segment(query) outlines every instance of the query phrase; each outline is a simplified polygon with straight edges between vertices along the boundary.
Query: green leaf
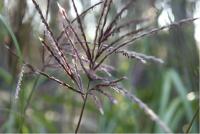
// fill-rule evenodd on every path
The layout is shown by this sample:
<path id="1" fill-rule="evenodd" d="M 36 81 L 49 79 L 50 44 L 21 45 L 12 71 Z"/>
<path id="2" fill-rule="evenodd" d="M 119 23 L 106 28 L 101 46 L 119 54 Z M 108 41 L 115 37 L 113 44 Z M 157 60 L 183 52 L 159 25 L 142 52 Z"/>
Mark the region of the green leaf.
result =
<path id="1" fill-rule="evenodd" d="M 11 37 L 13 41 L 16 48 L 17 54 L 19 57 L 19 62 L 22 63 L 23 59 L 21 49 L 20 51 L 20 47 L 19 44 L 16 38 L 14 33 L 13 33 L 12 29 L 9 25 L 9 24 L 4 17 L 0 14 L 0 24 L 1 22 L 4 26 L 6 30 L 7 30 Z"/>

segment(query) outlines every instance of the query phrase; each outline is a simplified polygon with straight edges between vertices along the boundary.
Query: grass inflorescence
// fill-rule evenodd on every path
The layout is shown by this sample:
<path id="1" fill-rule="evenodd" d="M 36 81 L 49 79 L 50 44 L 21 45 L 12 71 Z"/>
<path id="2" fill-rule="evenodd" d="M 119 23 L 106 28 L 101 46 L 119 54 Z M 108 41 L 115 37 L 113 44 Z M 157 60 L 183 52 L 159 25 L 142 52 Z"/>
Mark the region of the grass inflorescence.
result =
<path id="1" fill-rule="evenodd" d="M 105 60 L 109 58 L 113 54 L 121 54 L 125 57 L 138 60 L 144 63 L 148 62 L 161 63 L 165 63 L 162 59 L 146 55 L 145 54 L 133 51 L 128 51 L 122 47 L 132 44 L 136 41 L 156 33 L 164 29 L 182 25 L 182 24 L 196 20 L 197 18 L 186 19 L 178 22 L 172 23 L 169 25 L 158 28 L 142 27 L 138 29 L 134 29 L 114 39 L 113 35 L 120 32 L 124 28 L 130 25 L 135 24 L 143 23 L 144 21 L 148 21 L 148 18 L 136 19 L 132 19 L 122 24 L 118 24 L 122 14 L 130 7 L 135 5 L 135 0 L 129 0 L 109 23 L 108 18 L 109 12 L 114 1 L 112 0 L 105 0 L 97 3 L 79 14 L 77 8 L 75 1 L 71 0 L 74 9 L 76 14 L 76 19 L 71 20 L 64 8 L 58 3 L 59 13 L 63 20 L 63 28 L 57 38 L 47 21 L 49 10 L 50 0 L 48 0 L 47 6 L 46 15 L 43 15 L 41 8 L 36 0 L 31 0 L 40 16 L 41 20 L 45 27 L 43 37 L 38 37 L 43 47 L 42 58 L 43 69 L 38 69 L 36 68 L 25 61 L 21 71 L 24 71 L 24 67 L 28 67 L 30 71 L 43 76 L 65 87 L 74 93 L 79 94 L 83 102 L 76 129 L 75 130 L 76 134 L 81 126 L 81 122 L 86 104 L 87 104 L 88 96 L 91 96 L 97 107 L 102 114 L 104 113 L 102 103 L 98 95 L 106 96 L 112 104 L 117 104 L 117 100 L 113 97 L 112 93 L 116 92 L 121 94 L 135 103 L 149 116 L 151 120 L 155 121 L 163 131 L 171 133 L 172 132 L 168 126 L 157 116 L 157 114 L 135 95 L 124 88 L 120 83 L 121 81 L 125 80 L 125 77 L 117 78 L 112 75 L 113 66 L 106 65 Z M 82 18 L 91 10 L 97 6 L 101 6 L 101 10 L 99 16 L 96 26 L 94 38 L 92 41 L 88 40 L 85 30 L 83 20 Z M 50 62 L 52 58 L 57 67 L 56 69 L 61 70 L 67 75 L 64 75 L 72 81 L 68 83 L 46 73 L 44 68 L 51 67 Z M 59 42 L 63 37 L 68 42 L 67 51 Z M 18 94 L 23 75 L 20 76 L 16 92 L 18 98 Z M 88 78 L 88 82 L 83 82 L 83 76 Z M 98 72 L 106 73 L 106 76 L 100 76 Z M 75 22 L 78 26 L 78 28 L 74 26 Z"/>

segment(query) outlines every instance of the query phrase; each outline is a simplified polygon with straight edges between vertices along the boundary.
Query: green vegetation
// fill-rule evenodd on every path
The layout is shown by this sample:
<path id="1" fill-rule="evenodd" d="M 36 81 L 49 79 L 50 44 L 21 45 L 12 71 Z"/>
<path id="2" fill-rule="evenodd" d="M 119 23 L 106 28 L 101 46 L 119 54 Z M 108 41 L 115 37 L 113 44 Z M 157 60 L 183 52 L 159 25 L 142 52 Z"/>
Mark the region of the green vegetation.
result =
<path id="1" fill-rule="evenodd" d="M 175 0 L 170 0 L 164 3 L 162 0 L 154 1 L 137 0 L 133 2 L 118 0 L 117 1 L 107 0 L 95 4 L 91 1 L 78 0 L 79 2 L 72 0 L 68 1 L 60 0 L 46 0 L 42 2 L 34 0 L 30 4 L 25 0 L 15 1 L 9 0 L 10 6 L 6 7 L 6 1 L 0 1 L 0 118 L 0 132 L 4 133 L 13 132 L 29 133 L 36 132 L 40 133 L 55 132 L 85 132 L 122 133 L 126 132 L 133 133 L 162 133 L 166 132 L 191 133 L 199 133 L 199 54 L 198 44 L 194 38 L 194 32 L 195 28 L 193 21 L 200 21 L 192 18 L 199 1 Z M 159 20 L 164 11 L 169 15 L 163 17 L 169 21 L 168 25 L 161 27 Z"/>

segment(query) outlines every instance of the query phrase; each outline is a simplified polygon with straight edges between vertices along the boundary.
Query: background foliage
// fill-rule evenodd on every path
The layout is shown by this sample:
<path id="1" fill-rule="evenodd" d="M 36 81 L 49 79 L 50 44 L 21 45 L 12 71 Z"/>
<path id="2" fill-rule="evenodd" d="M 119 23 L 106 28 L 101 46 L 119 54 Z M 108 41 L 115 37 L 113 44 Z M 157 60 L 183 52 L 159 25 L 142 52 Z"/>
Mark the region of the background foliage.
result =
<path id="1" fill-rule="evenodd" d="M 24 0 L 17 1 L 15 0 L 0 1 L 0 99 L 0 132 L 18 132 L 19 130 L 23 132 L 73 132 L 76 126 L 82 102 L 80 97 L 68 91 L 61 86 L 43 77 L 27 73 L 24 76 L 21 86 L 20 97 L 18 105 L 14 104 L 14 95 L 22 61 L 22 57 L 39 68 L 41 67 L 41 47 L 37 37 L 43 34 L 43 26 L 31 2 Z M 195 27 L 193 23 L 189 23 L 166 30 L 145 38 L 128 47 L 129 50 L 136 50 L 143 53 L 161 58 L 166 62 L 162 64 L 151 63 L 143 64 L 136 60 L 128 59 L 121 56 L 113 55 L 107 63 L 115 67 L 120 73 L 115 75 L 125 75 L 128 79 L 122 83 L 124 86 L 136 95 L 155 111 L 164 122 L 175 132 L 184 132 L 194 116 L 199 107 L 199 49 L 194 37 L 194 33 Z M 136 105 L 116 93 L 115 96 L 118 101 L 117 105 L 110 104 L 108 100 L 103 98 L 104 115 L 101 115 L 94 105 L 93 101 L 88 101 L 85 114 L 82 121 L 81 132 L 162 132 L 159 127 L 146 116 Z M 148 18 L 143 24 L 157 27 L 187 18 L 193 17 L 196 10 L 200 11 L 197 7 L 199 0 L 136 0 L 136 4 L 128 10 L 122 17 L 121 21 L 125 21 L 129 19 Z M 61 27 L 56 0 L 51 0 L 49 17 L 48 21 L 55 34 L 58 35 Z M 93 9 L 84 19 L 85 24 L 88 24 L 87 29 L 88 39 L 93 37 L 92 33 L 98 12 L 98 7 Z M 121 8 L 126 0 L 116 0 L 109 16 L 110 20 L 115 13 Z M 78 0 L 80 5 L 79 9 L 82 11 L 98 1 L 92 0 Z M 70 4 L 68 1 L 58 0 L 66 9 L 73 19 L 74 14 Z M 191 132 L 199 132 L 199 116 L 196 117 L 192 126 Z M 53 74 L 68 81 L 62 73 L 54 70 L 48 70 L 50 74 Z M 21 55 L 19 60 L 9 52 L 5 47 L 7 45 L 19 55 Z M 46 1 L 38 1 L 45 13 L 46 8 Z M 135 29 L 142 25 L 131 25 L 125 30 Z M 25 115 L 24 108 L 27 107 Z M 32 99 L 28 96 L 32 94 Z"/>

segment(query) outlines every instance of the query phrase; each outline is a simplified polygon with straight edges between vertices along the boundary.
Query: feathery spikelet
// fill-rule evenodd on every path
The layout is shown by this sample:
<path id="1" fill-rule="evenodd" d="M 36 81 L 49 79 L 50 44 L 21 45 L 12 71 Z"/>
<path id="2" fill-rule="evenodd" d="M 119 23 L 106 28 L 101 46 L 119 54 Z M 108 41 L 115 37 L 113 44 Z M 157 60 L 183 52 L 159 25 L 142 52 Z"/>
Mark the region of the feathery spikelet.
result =
<path id="1" fill-rule="evenodd" d="M 22 65 L 21 69 L 18 80 L 17 85 L 15 92 L 15 99 L 18 99 L 19 97 L 19 93 L 21 89 L 21 84 L 23 79 L 25 67 L 25 65 Z"/>

